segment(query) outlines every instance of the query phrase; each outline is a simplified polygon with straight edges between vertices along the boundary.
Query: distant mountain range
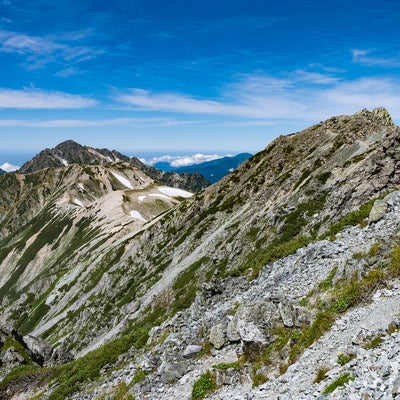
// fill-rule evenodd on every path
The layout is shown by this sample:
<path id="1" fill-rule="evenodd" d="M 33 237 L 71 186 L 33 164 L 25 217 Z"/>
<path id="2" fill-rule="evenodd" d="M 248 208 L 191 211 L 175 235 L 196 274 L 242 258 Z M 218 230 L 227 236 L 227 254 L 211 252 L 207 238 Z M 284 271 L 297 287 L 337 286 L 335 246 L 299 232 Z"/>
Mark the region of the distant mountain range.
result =
<path id="1" fill-rule="evenodd" d="M 24 164 L 17 172 L 21 174 L 26 174 L 41 170 L 45 168 L 58 168 L 67 166 L 71 164 L 92 165 L 105 165 L 124 162 L 144 172 L 157 181 L 165 185 L 195 192 L 199 191 L 210 185 L 210 182 L 197 172 L 191 172 L 191 173 L 170 171 L 168 172 L 162 171 L 144 164 L 136 157 L 129 157 L 114 150 L 102 149 L 98 149 L 87 146 L 83 146 L 72 140 L 68 140 L 58 144 L 55 148 L 43 150 L 32 159 Z"/>
<path id="2" fill-rule="evenodd" d="M 3 174 L 7 172 L 1 169 L 0 170 L 0 174 Z"/>
<path id="3" fill-rule="evenodd" d="M 189 174 L 197 172 L 203 176 L 212 183 L 215 183 L 234 170 L 238 168 L 240 164 L 241 164 L 253 155 L 249 153 L 241 153 L 237 155 L 229 157 L 229 156 L 201 163 L 182 167 L 174 167 L 166 162 L 159 162 L 154 164 L 155 168 L 165 171 L 173 171 L 179 173 L 185 173 Z"/>

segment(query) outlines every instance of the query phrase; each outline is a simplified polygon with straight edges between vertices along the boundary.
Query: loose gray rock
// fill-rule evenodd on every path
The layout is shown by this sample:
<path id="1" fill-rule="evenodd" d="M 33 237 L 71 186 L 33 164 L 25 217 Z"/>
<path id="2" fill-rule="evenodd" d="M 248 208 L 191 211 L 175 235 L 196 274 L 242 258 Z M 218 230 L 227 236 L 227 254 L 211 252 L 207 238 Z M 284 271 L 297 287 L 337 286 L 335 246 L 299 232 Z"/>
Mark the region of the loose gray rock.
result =
<path id="1" fill-rule="evenodd" d="M 209 340 L 212 345 L 217 349 L 221 349 L 225 344 L 227 340 L 226 333 L 226 325 L 222 323 L 221 323 L 212 327 L 210 333 Z"/>
<path id="2" fill-rule="evenodd" d="M 370 212 L 369 217 L 369 222 L 371 223 L 379 221 L 385 214 L 387 210 L 388 205 L 386 200 L 376 200 Z"/>
<path id="3" fill-rule="evenodd" d="M 185 349 L 182 355 L 183 355 L 184 358 L 189 358 L 194 356 L 199 353 L 202 350 L 202 346 L 196 345 L 188 345 Z"/>

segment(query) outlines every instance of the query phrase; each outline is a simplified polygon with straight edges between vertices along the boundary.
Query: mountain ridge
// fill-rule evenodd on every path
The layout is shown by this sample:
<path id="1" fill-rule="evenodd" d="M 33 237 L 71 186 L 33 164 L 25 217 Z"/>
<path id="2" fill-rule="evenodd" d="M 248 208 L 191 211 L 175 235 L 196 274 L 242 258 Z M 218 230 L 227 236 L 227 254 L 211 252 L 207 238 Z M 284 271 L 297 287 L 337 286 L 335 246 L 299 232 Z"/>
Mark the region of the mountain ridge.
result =
<path id="1" fill-rule="evenodd" d="M 67 166 L 74 163 L 84 165 L 103 165 L 121 162 L 125 162 L 145 172 L 153 178 L 166 185 L 196 192 L 203 189 L 210 184 L 204 177 L 197 173 L 189 174 L 183 173 L 179 174 L 174 172 L 163 172 L 152 167 L 148 167 L 135 157 L 129 157 L 115 150 L 101 149 L 96 149 L 89 146 L 83 146 L 72 140 L 67 140 L 57 145 L 51 149 L 46 149 L 40 152 L 29 161 L 25 162 L 17 172 L 23 174 L 34 172 L 46 168 L 58 168 Z"/>
<path id="2" fill-rule="evenodd" d="M 74 353 L 78 360 L 63 369 L 55 379 L 58 385 L 52 393 L 49 380 L 41 386 L 50 399 L 70 398 L 73 390 L 82 392 L 73 398 L 92 398 L 112 394 L 121 379 L 127 383 L 126 392 L 151 399 L 200 398 L 197 391 L 202 382 L 215 382 L 207 393 L 220 390 L 228 396 L 237 396 L 243 391 L 256 399 L 276 395 L 275 389 L 265 392 L 250 388 L 285 372 L 312 343 L 322 334 L 333 326 L 335 319 L 365 301 L 386 282 L 396 282 L 396 270 L 392 266 L 397 237 L 400 175 L 400 128 L 394 125 L 386 109 L 376 109 L 372 111 L 363 110 L 351 116 L 336 116 L 295 134 L 280 137 L 219 182 L 134 229 L 127 226 L 115 235 L 96 212 L 101 206 L 84 210 L 69 203 L 63 212 L 66 222 L 57 225 L 61 216 L 50 199 L 50 218 L 36 222 L 34 230 L 18 226 L 9 237 L 6 231 L 0 247 L 0 267 L 3 273 L 0 288 L 4 297 L 0 309 L 0 318 L 22 330 Z M 37 275 L 30 285 L 22 286 L 17 273 L 24 267 Z M 99 166 L 92 166 L 86 180 L 97 182 L 102 174 Z M 38 197 L 38 210 L 53 191 L 43 190 Z M 0 198 L 0 205 L 6 210 L 11 198 L 5 191 Z M 71 211 L 81 217 L 65 231 Z M 39 238 L 42 251 L 32 254 L 32 246 Z M 16 185 L 21 175 L 1 177 Z M 125 202 L 136 207 L 145 197 L 136 198 Z M 107 365 L 114 365 L 110 377 L 102 370 Z M 54 188 L 64 177 L 54 175 Z M 327 326 L 319 327 L 322 318 L 328 318 Z M 80 367 L 79 381 L 73 366 Z M 110 176 L 116 186 L 122 182 Z M 59 233 L 47 239 L 49 231 Z M 67 244 L 75 237 L 73 249 Z M 18 204 L 12 215 L 20 213 Z"/>

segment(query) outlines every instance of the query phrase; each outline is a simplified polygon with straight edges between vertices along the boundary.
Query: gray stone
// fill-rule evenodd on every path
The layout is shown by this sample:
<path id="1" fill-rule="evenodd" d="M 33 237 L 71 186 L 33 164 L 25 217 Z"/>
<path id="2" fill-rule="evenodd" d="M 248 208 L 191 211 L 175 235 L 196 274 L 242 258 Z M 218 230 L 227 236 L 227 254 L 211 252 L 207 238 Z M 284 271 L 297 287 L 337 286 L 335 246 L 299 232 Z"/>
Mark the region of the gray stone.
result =
<path id="1" fill-rule="evenodd" d="M 292 307 L 289 304 L 285 303 L 279 303 L 278 307 L 279 309 L 280 315 L 282 319 L 283 323 L 286 327 L 293 327 L 294 324 L 293 321 L 294 320 Z"/>
<path id="2" fill-rule="evenodd" d="M 392 393 L 393 397 L 399 394 L 400 394 L 400 376 L 398 376 L 395 380 L 393 384 Z"/>
<path id="3" fill-rule="evenodd" d="M 183 353 L 183 357 L 185 358 L 189 358 L 194 356 L 199 353 L 202 349 L 202 346 L 196 345 L 188 345 L 185 349 Z"/>
<path id="4" fill-rule="evenodd" d="M 47 361 L 51 359 L 53 349 L 51 345 L 43 339 L 29 335 L 23 336 L 23 340 L 27 348 L 28 352 L 35 361 L 42 365 Z"/>
<path id="5" fill-rule="evenodd" d="M 227 340 L 226 333 L 226 325 L 222 323 L 221 323 L 212 327 L 210 333 L 209 340 L 212 345 L 217 349 L 221 349 L 225 344 Z"/>
<path id="6" fill-rule="evenodd" d="M 376 200 L 370 212 L 369 217 L 369 222 L 371 223 L 379 221 L 385 214 L 387 210 L 388 205 L 386 200 Z"/>
<path id="7" fill-rule="evenodd" d="M 163 361 L 160 366 L 157 372 L 163 382 L 168 383 L 170 383 L 177 380 L 182 377 L 185 373 L 187 369 L 187 367 L 185 363 L 181 362 L 173 362 Z"/>
<path id="8" fill-rule="evenodd" d="M 0 360 L 2 364 L 20 364 L 24 363 L 25 360 L 23 356 L 19 354 L 15 348 L 15 347 L 12 346 L 0 353 Z"/>
<path id="9" fill-rule="evenodd" d="M 240 341 L 240 336 L 237 329 L 237 320 L 236 320 L 231 317 L 227 325 L 227 337 L 230 342 L 236 342 Z"/>

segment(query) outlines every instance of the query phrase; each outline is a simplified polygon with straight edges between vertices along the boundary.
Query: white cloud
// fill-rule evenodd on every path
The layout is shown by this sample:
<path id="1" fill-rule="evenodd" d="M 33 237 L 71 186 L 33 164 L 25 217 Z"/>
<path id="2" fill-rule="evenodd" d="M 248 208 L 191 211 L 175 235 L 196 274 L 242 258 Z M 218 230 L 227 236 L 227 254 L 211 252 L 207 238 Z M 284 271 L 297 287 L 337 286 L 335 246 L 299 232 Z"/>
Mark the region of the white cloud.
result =
<path id="1" fill-rule="evenodd" d="M 353 113 L 363 108 L 386 107 L 395 119 L 400 117 L 400 80 L 381 76 L 377 77 L 361 78 L 348 81 L 341 80 L 330 73 L 325 74 L 297 70 L 284 79 L 275 78 L 258 74 L 241 76 L 237 82 L 226 87 L 221 96 L 217 100 L 201 99 L 178 93 L 159 93 L 136 89 L 132 90 L 129 94 L 119 95 L 118 100 L 144 111 L 156 111 L 168 113 L 199 114 L 220 116 L 219 120 L 213 125 L 266 125 L 280 121 L 298 121 L 313 122 L 327 118 L 333 115 Z"/>
<path id="2" fill-rule="evenodd" d="M 92 99 L 77 95 L 60 92 L 54 92 L 36 89 L 17 90 L 0 88 L 0 108 L 31 109 L 69 109 L 90 107 L 96 105 L 96 101 Z"/>
<path id="3" fill-rule="evenodd" d="M 124 126 L 137 127 L 135 128 L 146 127 L 167 127 L 183 125 L 190 125 L 199 123 L 203 123 L 201 121 L 187 120 L 189 121 L 181 120 L 175 120 L 167 118 L 116 118 L 112 119 L 103 119 L 90 120 L 68 119 L 46 120 L 0 119 L 0 126 L 7 127 L 20 127 L 43 128 L 67 128 L 90 127 L 95 127 Z"/>
<path id="4" fill-rule="evenodd" d="M 373 50 L 361 49 L 354 49 L 351 51 L 352 55 L 352 61 L 356 63 L 368 66 L 372 66 L 393 67 L 400 66 L 400 58 L 386 57 L 380 57 L 370 54 L 375 52 Z"/>
<path id="5" fill-rule="evenodd" d="M 216 160 L 230 155 L 204 154 L 199 153 L 192 155 L 186 155 L 176 156 L 166 155 L 152 158 L 148 160 L 142 158 L 141 161 L 148 165 L 153 165 L 159 162 L 165 162 L 169 163 L 173 167 L 182 167 L 186 166 L 199 164 L 204 162 Z"/>
<path id="6" fill-rule="evenodd" d="M 230 101 L 199 99 L 186 95 L 171 93 L 152 93 L 148 91 L 140 89 L 135 89 L 131 90 L 130 94 L 125 94 L 118 96 L 116 100 L 133 106 L 140 110 L 190 114 L 226 115 L 253 118 L 283 117 L 299 109 L 303 108 L 301 103 L 290 100 L 280 96 L 276 93 L 261 95 L 260 88 L 256 87 L 256 93 L 249 86 L 247 91 L 243 91 L 240 87 L 230 88 L 231 95 L 235 92 L 240 102 L 234 103 Z M 255 85 L 251 81 L 249 85 Z"/>
<path id="7" fill-rule="evenodd" d="M 21 33 L 3 30 L 0 30 L 0 52 L 7 53 L 14 53 L 27 56 L 28 69 L 33 69 L 40 68 L 52 61 L 59 60 L 69 64 L 73 63 L 77 63 L 95 58 L 99 55 L 104 53 L 104 50 L 75 44 L 77 41 L 85 38 L 85 33 L 75 33 L 72 35 L 65 35 L 58 37 L 46 37 L 32 36 Z"/>
<path id="8" fill-rule="evenodd" d="M 21 167 L 17 166 L 16 166 L 6 162 L 7 163 L 3 163 L 5 164 L 0 165 L 0 169 L 7 172 L 12 172 L 17 170 Z"/>
<path id="9" fill-rule="evenodd" d="M 330 74 L 325 74 L 318 72 L 313 72 L 301 70 L 296 70 L 293 74 L 293 78 L 298 81 L 302 81 L 312 83 L 318 84 L 322 84 L 326 85 L 335 83 L 339 81 L 339 78 Z"/>

